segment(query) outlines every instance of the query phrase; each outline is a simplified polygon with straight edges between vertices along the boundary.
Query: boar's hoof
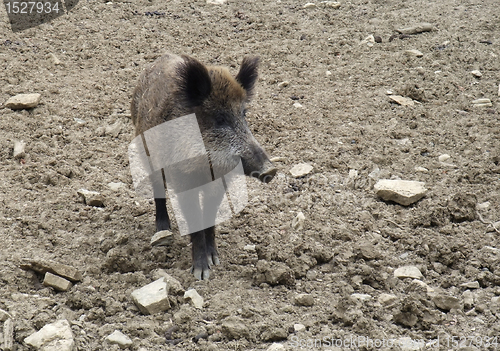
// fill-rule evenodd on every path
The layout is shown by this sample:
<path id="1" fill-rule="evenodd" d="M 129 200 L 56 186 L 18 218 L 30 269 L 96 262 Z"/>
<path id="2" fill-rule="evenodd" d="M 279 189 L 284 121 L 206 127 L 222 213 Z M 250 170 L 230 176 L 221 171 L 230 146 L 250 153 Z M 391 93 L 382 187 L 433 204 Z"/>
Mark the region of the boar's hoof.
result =
<path id="1" fill-rule="evenodd" d="M 207 265 L 207 267 L 194 267 L 194 265 L 191 269 L 191 272 L 197 280 L 206 280 L 209 278 L 210 274 L 210 269 Z"/>
<path id="2" fill-rule="evenodd" d="M 206 261 L 203 260 L 195 261 L 193 266 L 191 268 L 191 272 L 197 280 L 207 280 L 210 275 L 210 270 L 212 266 L 221 264 L 216 252 L 214 253 L 208 253 L 206 257 Z"/>

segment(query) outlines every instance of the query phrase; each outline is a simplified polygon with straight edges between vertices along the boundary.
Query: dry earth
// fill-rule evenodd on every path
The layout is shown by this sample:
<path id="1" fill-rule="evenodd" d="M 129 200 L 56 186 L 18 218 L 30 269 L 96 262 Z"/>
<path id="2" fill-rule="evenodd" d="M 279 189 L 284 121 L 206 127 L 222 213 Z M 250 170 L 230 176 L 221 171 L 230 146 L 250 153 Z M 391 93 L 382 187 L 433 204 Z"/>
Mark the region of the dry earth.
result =
<path id="1" fill-rule="evenodd" d="M 41 104 L 29 110 L 0 109 L 0 307 L 14 317 L 14 350 L 29 350 L 22 340 L 47 324 L 64 318 L 70 322 L 78 350 L 118 350 L 103 339 L 118 328 L 133 340 L 132 350 L 256 350 L 296 348 L 300 342 L 304 349 L 370 349 L 363 346 L 342 347 L 306 346 L 307 339 L 351 338 L 432 340 L 440 337 L 440 347 L 427 345 L 427 349 L 495 350 L 494 336 L 500 345 L 500 233 L 487 223 L 500 220 L 500 127 L 498 110 L 500 74 L 500 12 L 497 0 L 445 0 L 441 1 L 363 0 L 342 1 L 339 9 L 317 2 L 316 7 L 304 8 L 306 1 L 229 1 L 221 6 L 199 1 L 112 1 L 81 0 L 72 12 L 41 26 L 13 34 L 2 9 L 0 31 L 0 103 L 19 93 L 41 93 Z M 154 205 L 135 195 L 128 166 L 127 147 L 133 136 L 129 107 L 132 91 L 142 69 L 165 51 L 193 55 L 204 63 L 228 66 L 235 74 L 244 55 L 255 54 L 261 56 L 260 77 L 248 120 L 255 135 L 273 157 L 282 157 L 277 178 L 267 185 L 248 179 L 250 202 L 241 214 L 217 228 L 221 265 L 215 268 L 208 282 L 196 282 L 189 272 L 190 252 L 187 238 L 178 236 L 170 247 L 151 247 L 150 239 L 154 231 Z M 142 315 L 129 297 L 132 291 L 157 279 L 162 268 L 181 282 L 184 289 L 194 287 L 206 300 L 202 310 L 195 309 L 180 296 L 171 296 L 172 310 L 151 316 Z M 65 293 L 42 286 L 42 275 L 19 268 L 23 259 L 49 259 L 78 268 L 84 278 Z M 377 198 L 372 187 L 380 177 L 424 181 L 429 191 L 423 199 L 407 208 Z M 104 207 L 85 206 L 76 192 L 82 187 L 104 195 Z M 422 22 L 433 23 L 433 31 L 407 36 L 394 36 L 396 29 Z M 393 277 L 395 268 L 416 265 L 423 275 L 421 282 Z M 295 180 L 288 171 L 297 163 L 308 163 L 315 167 L 309 175 Z M 400 106 L 389 99 L 387 91 L 417 100 L 413 106 Z M 13 157 L 14 141 L 26 141 L 26 156 L 20 160 Z M 303 230 L 294 230 L 290 224 L 300 210 L 306 216 Z M 472 100 L 489 97 L 493 107 L 474 107 Z M 371 34 L 382 39 L 371 46 L 361 42 Z M 125 186 L 115 191 L 107 187 L 109 182 L 122 182 Z M 453 346 L 452 337 L 476 339 Z M 390 350 L 413 349 L 387 345 L 373 349 Z M 422 58 L 405 53 L 409 49 L 421 50 Z M 443 153 L 452 157 L 444 163 L 437 161 Z M 202 331 L 209 337 L 192 341 Z M 295 332 L 293 324 L 301 324 L 306 328 Z M 483 77 L 477 78 L 470 71 L 479 70 Z"/>

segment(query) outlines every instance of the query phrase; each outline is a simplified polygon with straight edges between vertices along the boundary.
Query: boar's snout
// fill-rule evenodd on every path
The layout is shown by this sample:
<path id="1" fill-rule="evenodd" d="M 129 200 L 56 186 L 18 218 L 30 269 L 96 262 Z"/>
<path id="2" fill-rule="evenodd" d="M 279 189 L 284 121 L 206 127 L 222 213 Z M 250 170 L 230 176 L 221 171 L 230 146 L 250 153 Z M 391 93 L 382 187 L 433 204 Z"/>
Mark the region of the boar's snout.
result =
<path id="1" fill-rule="evenodd" d="M 252 171 L 249 175 L 252 177 L 258 178 L 261 181 L 265 183 L 269 183 L 274 177 L 277 171 L 277 168 L 269 161 L 267 161 L 260 170 L 256 170 Z"/>
<path id="2" fill-rule="evenodd" d="M 277 167 L 276 169 L 272 163 L 271 163 L 269 167 L 258 176 L 258 179 L 265 183 L 269 183 L 274 177 L 277 171 Z"/>

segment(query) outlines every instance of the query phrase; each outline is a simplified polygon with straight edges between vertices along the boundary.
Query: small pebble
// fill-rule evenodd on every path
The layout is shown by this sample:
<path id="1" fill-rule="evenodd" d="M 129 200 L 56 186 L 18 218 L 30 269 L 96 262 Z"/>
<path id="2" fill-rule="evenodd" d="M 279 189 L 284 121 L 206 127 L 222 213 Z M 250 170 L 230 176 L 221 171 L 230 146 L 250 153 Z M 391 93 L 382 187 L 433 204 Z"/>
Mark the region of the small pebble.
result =
<path id="1" fill-rule="evenodd" d="M 477 99 L 473 101 L 472 100 L 472 104 L 477 107 L 491 107 L 493 106 L 491 100 L 487 98 L 479 98 L 481 99 Z"/>
<path id="2" fill-rule="evenodd" d="M 173 241 L 174 240 L 173 233 L 169 230 L 161 230 L 163 231 L 156 232 L 153 236 L 150 241 L 151 246 L 165 246 L 170 245 Z"/>
<path id="3" fill-rule="evenodd" d="M 370 35 L 365 38 L 365 39 L 360 42 L 360 45 L 367 45 L 368 47 L 372 47 L 374 45 L 375 41 L 375 39 L 373 35 Z"/>
<path id="4" fill-rule="evenodd" d="M 332 75 L 332 72 L 330 71 L 326 71 L 326 76 L 328 76 Z M 500 91 L 499 89 L 499 93 L 500 95 Z"/>
<path id="5" fill-rule="evenodd" d="M 305 216 L 304 215 L 302 212 L 299 212 L 296 217 L 292 220 L 292 224 L 291 225 L 293 229 L 299 231 L 303 229 L 304 227 Z"/>
<path id="6" fill-rule="evenodd" d="M 302 294 L 298 294 L 295 298 L 295 304 L 299 306 L 313 306 L 314 304 L 314 300 L 313 296 L 309 294 L 304 293 Z"/>
<path id="7" fill-rule="evenodd" d="M 279 88 L 287 87 L 289 84 L 289 82 L 287 81 L 282 81 L 284 82 L 280 82 L 278 85 Z"/>
<path id="8" fill-rule="evenodd" d="M 53 287 L 55 290 L 60 291 L 67 291 L 72 287 L 72 283 L 70 281 L 63 278 L 59 276 L 53 274 L 49 272 L 47 272 L 44 278 L 43 285 Z"/>
<path id="9" fill-rule="evenodd" d="M 400 105 L 405 106 L 414 106 L 415 103 L 414 102 L 411 98 L 404 97 L 399 95 L 389 95 L 389 98 L 394 101 Z"/>
<path id="10" fill-rule="evenodd" d="M 290 169 L 290 172 L 293 177 L 298 178 L 304 176 L 308 174 L 313 170 L 313 166 L 310 165 L 305 163 L 301 163 L 296 165 Z"/>
<path id="11" fill-rule="evenodd" d="M 207 0 L 207 4 L 221 5 L 226 3 L 228 1 L 226 0 Z"/>
<path id="12" fill-rule="evenodd" d="M 132 292 L 132 299 L 137 306 L 143 314 L 153 314 L 164 311 L 170 309 L 170 304 L 168 296 L 167 280 L 163 277 L 155 281 Z"/>
<path id="13" fill-rule="evenodd" d="M 25 148 L 26 144 L 25 142 L 21 140 L 22 141 L 15 141 L 14 146 L 13 157 L 16 159 L 24 158 L 25 156 Z"/>
<path id="14" fill-rule="evenodd" d="M 414 49 L 410 49 L 412 50 L 407 50 L 404 52 L 408 55 L 413 56 L 418 58 L 423 57 L 423 53 L 418 50 Z"/>
<path id="15" fill-rule="evenodd" d="M 424 182 L 403 180 L 381 179 L 374 185 L 374 189 L 377 195 L 386 201 L 392 201 L 404 206 L 408 206 L 424 197 L 427 192 Z"/>
<path id="16" fill-rule="evenodd" d="M 448 154 L 443 154 L 438 157 L 439 162 L 445 162 L 451 158 L 452 157 Z"/>
<path id="17" fill-rule="evenodd" d="M 5 104 L 5 107 L 15 110 L 20 109 L 28 109 L 36 107 L 40 103 L 41 94 L 34 93 L 32 94 L 19 94 L 9 98 Z"/>
<path id="18" fill-rule="evenodd" d="M 334 1 L 323 1 L 322 3 L 327 7 L 334 8 L 332 9 L 336 9 L 340 8 L 341 4 L 340 2 Z"/>
<path id="19" fill-rule="evenodd" d="M 376 43 L 382 43 L 382 38 L 379 36 L 374 36 L 374 39 Z"/>
<path id="20" fill-rule="evenodd" d="M 362 301 L 366 301 L 372 299 L 372 296 L 368 294 L 353 293 L 352 295 L 351 293 L 351 298 L 352 298 L 356 300 Z"/>
<path id="21" fill-rule="evenodd" d="M 253 252 L 257 251 L 256 250 L 256 245 L 254 244 L 248 244 L 243 247 L 243 250 Z"/>
<path id="22" fill-rule="evenodd" d="M 99 193 L 94 191 L 90 191 L 86 189 L 80 189 L 76 192 L 82 198 L 83 198 L 84 203 L 90 206 L 99 207 L 103 207 L 104 205 L 104 200 L 103 196 Z"/>
<path id="23" fill-rule="evenodd" d="M 470 72 L 472 73 L 472 76 L 473 74 L 476 78 L 480 78 L 482 77 L 482 73 L 478 70 L 474 70 Z"/>
<path id="24" fill-rule="evenodd" d="M 303 7 L 304 9 L 315 8 L 316 8 L 316 4 L 314 3 L 306 3 Z"/>
<path id="25" fill-rule="evenodd" d="M 195 289 L 188 289 L 184 294 L 184 299 L 189 299 L 195 308 L 200 309 L 204 308 L 203 307 L 204 300 Z"/>
<path id="26" fill-rule="evenodd" d="M 53 53 L 49 53 L 48 56 L 49 60 L 50 58 L 52 62 L 54 65 L 60 65 L 61 63 L 60 59 Z"/>
<path id="27" fill-rule="evenodd" d="M 479 289 L 480 287 L 479 282 L 477 281 L 473 281 L 471 282 L 467 282 L 460 285 L 460 287 L 466 288 L 469 289 Z"/>
<path id="28" fill-rule="evenodd" d="M 115 330 L 114 332 L 106 337 L 106 340 L 111 344 L 116 344 L 120 346 L 120 348 L 124 349 L 130 347 L 133 343 L 131 339 L 120 331 L 119 330 Z"/>
<path id="29" fill-rule="evenodd" d="M 303 105 L 298 102 L 295 102 L 293 105 L 294 107 L 299 108 L 303 108 Z"/>
<path id="30" fill-rule="evenodd" d="M 294 330 L 295 332 L 299 332 L 306 329 L 306 328 L 303 324 L 297 323 L 298 324 L 294 324 Z"/>
<path id="31" fill-rule="evenodd" d="M 394 277 L 402 279 L 406 278 L 421 279 L 423 278 L 423 276 L 419 269 L 415 266 L 404 266 L 399 268 L 394 271 Z"/>

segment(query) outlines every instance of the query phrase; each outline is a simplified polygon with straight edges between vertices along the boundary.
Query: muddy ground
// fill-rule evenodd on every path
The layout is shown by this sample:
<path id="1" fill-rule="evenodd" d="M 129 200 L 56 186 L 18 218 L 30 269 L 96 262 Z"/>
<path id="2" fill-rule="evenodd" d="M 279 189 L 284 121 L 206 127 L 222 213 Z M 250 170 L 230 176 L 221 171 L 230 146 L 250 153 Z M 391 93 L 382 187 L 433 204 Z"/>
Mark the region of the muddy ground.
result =
<path id="1" fill-rule="evenodd" d="M 220 6 L 201 1 L 106 1 L 81 0 L 72 12 L 41 26 L 13 34 L 3 10 L 0 28 L 0 103 L 19 93 L 41 93 L 41 104 L 30 110 L 0 109 L 0 307 L 13 316 L 15 350 L 29 350 L 22 340 L 47 324 L 63 318 L 69 320 L 78 350 L 118 350 L 103 339 L 118 328 L 133 340 L 132 350 L 266 350 L 275 342 L 287 349 L 367 349 L 363 344 L 330 348 L 307 340 L 355 338 L 425 340 L 428 349 L 497 349 L 500 345 L 500 234 L 488 223 L 500 220 L 500 135 L 498 86 L 500 82 L 500 11 L 496 0 L 435 1 L 369 0 L 342 1 L 339 9 L 317 2 L 315 7 L 303 8 L 307 1 L 230 1 Z M 280 157 L 278 176 L 267 186 L 248 178 L 250 203 L 241 214 L 217 228 L 221 265 L 214 269 L 209 281 L 197 282 L 190 273 L 190 241 L 177 233 L 170 247 L 151 247 L 150 239 L 154 232 L 154 204 L 135 195 L 128 166 L 127 147 L 133 136 L 129 106 L 135 82 L 145 66 L 166 51 L 192 55 L 207 64 L 226 65 L 235 74 L 244 55 L 255 54 L 261 57 L 260 74 L 248 119 L 255 136 L 273 157 Z M 161 276 L 160 268 L 178 279 L 185 290 L 193 286 L 206 300 L 202 310 L 195 309 L 180 296 L 171 296 L 172 310 L 151 316 L 142 315 L 132 301 L 129 293 Z M 79 268 L 84 278 L 65 293 L 41 285 L 44 276 L 19 268 L 23 259 L 49 259 Z M 421 201 L 407 207 L 377 199 L 372 186 L 380 177 L 424 181 L 429 192 Z M 104 197 L 104 207 L 85 206 L 76 192 L 81 188 L 100 192 Z M 434 30 L 416 35 L 394 36 L 397 29 L 421 22 L 432 23 Z M 394 278 L 395 268 L 416 265 L 423 275 L 420 281 Z M 296 180 L 288 171 L 299 162 L 315 166 L 310 174 Z M 388 91 L 414 99 L 414 106 L 401 106 L 390 100 Z M 26 141 L 26 156 L 20 160 L 13 157 L 14 141 Z M 290 224 L 299 211 L 306 216 L 303 230 L 294 230 Z M 489 97 L 493 107 L 475 107 L 472 100 Z M 373 349 L 390 350 L 413 349 L 386 344 Z M 373 46 L 361 42 L 370 35 L 381 37 Z M 124 182 L 122 189 L 110 190 L 109 182 Z M 422 52 L 422 58 L 405 53 L 412 48 Z M 204 331 L 209 336 L 195 342 L 192 338 Z M 437 159 L 445 153 L 451 156 L 444 164 Z M 479 70 L 483 77 L 475 77 L 470 71 Z M 311 295 L 297 301 L 297 294 Z M 296 332 L 293 324 L 306 327 Z M 439 336 L 441 345 L 431 344 Z"/>

